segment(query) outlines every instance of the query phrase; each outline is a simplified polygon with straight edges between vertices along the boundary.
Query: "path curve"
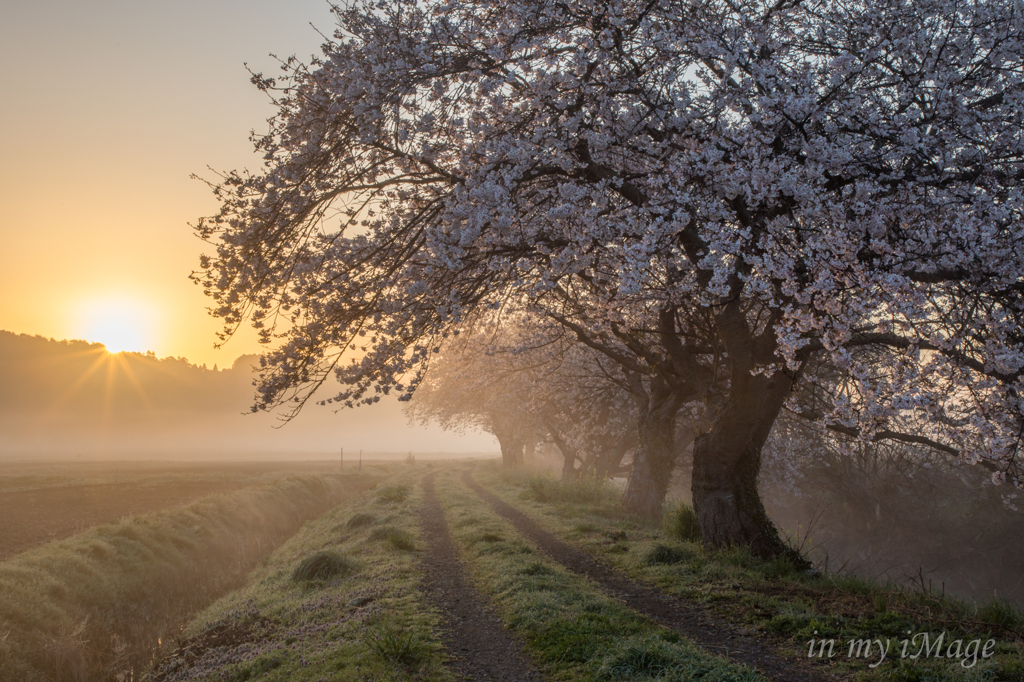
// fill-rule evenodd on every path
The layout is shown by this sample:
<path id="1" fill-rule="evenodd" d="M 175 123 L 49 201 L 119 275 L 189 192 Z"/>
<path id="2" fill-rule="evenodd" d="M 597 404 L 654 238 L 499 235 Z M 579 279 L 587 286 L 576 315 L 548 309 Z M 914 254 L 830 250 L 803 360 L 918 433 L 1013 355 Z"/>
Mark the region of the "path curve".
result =
<path id="1" fill-rule="evenodd" d="M 769 679 L 781 682 L 819 682 L 822 678 L 805 669 L 803 665 L 789 661 L 762 646 L 756 639 L 742 635 L 731 628 L 714 623 L 704 607 L 696 602 L 667 594 L 654 587 L 635 582 L 588 552 L 568 544 L 542 528 L 529 516 L 484 488 L 474 480 L 469 469 L 462 473 L 462 481 L 521 533 L 537 545 L 540 550 L 568 569 L 593 581 L 607 594 L 662 625 L 679 633 L 703 648 L 726 656 L 731 660 L 752 666 Z"/>
<path id="2" fill-rule="evenodd" d="M 424 495 L 421 510 L 423 533 L 426 546 L 422 559 L 423 589 L 428 601 L 440 610 L 445 619 L 440 635 L 449 651 L 455 658 L 451 667 L 466 680 L 504 682 L 538 682 L 544 679 L 532 666 L 519 644 L 510 637 L 496 613 L 491 610 L 470 583 L 446 524 L 442 507 L 435 492 L 434 481 L 435 474 L 429 474 L 422 481 Z"/>

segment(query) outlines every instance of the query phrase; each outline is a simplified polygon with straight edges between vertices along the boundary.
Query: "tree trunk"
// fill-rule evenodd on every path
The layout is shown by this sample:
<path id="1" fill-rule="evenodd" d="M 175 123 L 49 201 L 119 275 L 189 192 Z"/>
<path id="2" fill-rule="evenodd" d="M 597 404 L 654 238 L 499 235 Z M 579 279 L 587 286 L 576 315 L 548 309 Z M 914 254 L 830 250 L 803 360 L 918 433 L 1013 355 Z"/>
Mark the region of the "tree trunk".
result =
<path id="1" fill-rule="evenodd" d="M 575 480 L 579 474 L 575 467 L 575 463 L 576 457 L 574 451 L 570 450 L 568 452 L 562 449 L 563 461 L 561 476 L 562 481 L 568 481 Z"/>
<path id="2" fill-rule="evenodd" d="M 638 422 L 638 441 L 633 460 L 633 464 L 622 501 L 623 507 L 629 512 L 637 514 L 651 521 L 661 522 L 662 508 L 677 453 L 675 445 L 676 417 L 681 405 L 675 394 L 665 386 L 652 386 L 647 403 L 641 410 Z"/>
<path id="3" fill-rule="evenodd" d="M 523 461 L 523 457 L 524 441 L 511 434 L 501 433 L 496 433 L 495 435 L 499 441 L 502 455 L 502 462 L 504 467 L 509 468 L 520 466 Z"/>
<path id="4" fill-rule="evenodd" d="M 729 396 L 712 430 L 697 438 L 694 448 L 692 486 L 693 504 L 705 544 L 717 547 L 736 545 L 749 547 L 752 554 L 762 558 L 771 558 L 787 554 L 802 567 L 810 566 L 782 541 L 777 529 L 765 512 L 757 487 L 763 446 L 792 386 L 792 378 L 778 370 L 772 377 L 743 375 L 734 376 Z"/>
<path id="5" fill-rule="evenodd" d="M 635 448 L 637 443 L 636 432 L 625 435 L 617 442 L 607 447 L 596 460 L 596 478 L 603 480 L 608 478 L 622 470 L 622 461 L 628 451 Z"/>
<path id="6" fill-rule="evenodd" d="M 561 435 L 557 429 L 548 424 L 547 426 L 549 434 L 553 442 L 563 456 L 563 464 L 561 477 L 563 481 L 575 480 L 581 472 L 576 469 L 577 452 Z"/>

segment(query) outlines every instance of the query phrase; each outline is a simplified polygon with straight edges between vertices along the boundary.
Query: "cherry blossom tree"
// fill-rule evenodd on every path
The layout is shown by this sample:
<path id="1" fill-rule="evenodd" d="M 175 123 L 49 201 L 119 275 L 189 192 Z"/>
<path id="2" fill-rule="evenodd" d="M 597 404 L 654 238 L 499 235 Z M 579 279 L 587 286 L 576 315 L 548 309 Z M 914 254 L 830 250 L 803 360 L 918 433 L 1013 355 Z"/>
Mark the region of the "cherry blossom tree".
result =
<path id="1" fill-rule="evenodd" d="M 254 78 L 279 104 L 268 134 L 256 139 L 267 165 L 255 175 L 228 173 L 216 187 L 222 212 L 199 223 L 197 232 L 217 246 L 196 276 L 213 298 L 227 335 L 248 319 L 269 343 L 255 408 L 300 407 L 333 372 L 346 388 L 329 400 L 348 405 L 415 390 L 434 351 L 453 333 L 494 310 L 531 310 L 562 322 L 587 345 L 635 372 L 649 398 L 626 503 L 631 510 L 657 517 L 662 499 L 651 485 L 674 455 L 676 414 L 687 403 L 702 404 L 707 425 L 694 446 L 693 496 L 706 543 L 747 545 L 764 557 L 785 551 L 756 494 L 761 450 L 782 408 L 803 411 L 793 390 L 827 364 L 844 378 L 824 409 L 806 416 L 864 440 L 901 436 L 953 442 L 960 457 L 989 464 L 998 478 L 1014 479 L 1022 426 L 1022 175 L 1024 171 L 1024 18 L 1015 0 L 660 2 L 455 1 L 415 4 L 388 0 L 340 7 L 336 37 L 310 66 L 285 63 L 286 79 Z M 899 431 L 910 423 L 941 424 L 942 438 Z"/>
<path id="2" fill-rule="evenodd" d="M 533 410 L 539 369 L 536 365 L 518 363 L 516 358 L 496 348 L 495 337 L 501 331 L 491 328 L 483 328 L 450 340 L 434 360 L 429 371 L 406 408 L 406 413 L 410 418 L 423 424 L 434 422 L 448 430 L 478 429 L 492 434 L 498 439 L 504 467 L 515 467 L 524 464 L 525 449 L 536 444 L 545 428 L 543 421 Z"/>
<path id="3" fill-rule="evenodd" d="M 531 411 L 544 426 L 546 438 L 556 446 L 563 458 L 562 477 L 567 480 L 584 476 L 602 479 L 630 470 L 622 465 L 625 456 L 638 445 L 638 405 L 629 389 L 635 379 L 615 362 L 568 337 L 563 329 L 553 328 L 549 325 L 532 327 L 528 333 L 517 335 L 517 344 L 529 350 L 522 358 L 541 370 L 533 382 L 534 391 Z"/>
<path id="4" fill-rule="evenodd" d="M 636 444 L 636 415 L 629 393 L 623 389 L 623 375 L 616 364 L 567 338 L 562 328 L 521 317 L 515 324 L 484 326 L 452 339 L 442 347 L 409 405 L 407 415 L 423 423 L 434 421 L 449 429 L 480 428 L 498 437 L 506 467 L 522 464 L 525 449 L 542 441 L 553 444 L 563 456 L 562 478 L 571 479 L 584 473 L 603 478 L 622 471 L 622 459 Z"/>

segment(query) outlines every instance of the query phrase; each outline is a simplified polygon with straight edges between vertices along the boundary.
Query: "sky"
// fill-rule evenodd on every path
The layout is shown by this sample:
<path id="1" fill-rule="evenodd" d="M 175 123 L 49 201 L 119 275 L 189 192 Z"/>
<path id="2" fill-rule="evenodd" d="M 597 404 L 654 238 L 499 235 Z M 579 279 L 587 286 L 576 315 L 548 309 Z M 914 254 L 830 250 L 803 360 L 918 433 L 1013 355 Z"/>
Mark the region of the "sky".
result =
<path id="1" fill-rule="evenodd" d="M 270 54 L 308 59 L 324 40 L 310 24 L 329 36 L 335 23 L 324 0 L 177 0 L 96 0 L 88 3 L 56 0 L 46 3 L 6 3 L 0 13 L 0 58 L 5 68 L 4 106 L 0 107 L 0 295 L 0 329 L 61 339 L 82 339 L 104 343 L 112 350 L 153 351 L 159 356 L 186 357 L 193 363 L 226 366 L 241 354 L 260 351 L 249 331 L 215 351 L 217 321 L 206 313 L 207 298 L 187 278 L 208 246 L 195 237 L 189 225 L 218 208 L 207 186 L 189 176 L 215 177 L 213 171 L 259 167 L 248 132 L 265 130 L 274 108 L 250 83 L 246 63 L 255 71 L 274 72 L 278 66 Z"/>

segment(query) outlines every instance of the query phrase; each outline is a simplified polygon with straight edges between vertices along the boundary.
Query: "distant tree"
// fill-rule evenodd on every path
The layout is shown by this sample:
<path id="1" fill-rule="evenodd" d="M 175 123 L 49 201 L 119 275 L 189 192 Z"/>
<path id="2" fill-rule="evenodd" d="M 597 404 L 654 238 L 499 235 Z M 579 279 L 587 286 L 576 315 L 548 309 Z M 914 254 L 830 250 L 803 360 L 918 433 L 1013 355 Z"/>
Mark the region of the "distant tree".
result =
<path id="1" fill-rule="evenodd" d="M 199 222 L 198 233 L 218 246 L 198 274 L 229 334 L 248 318 L 275 347 L 266 354 L 256 407 L 301 406 L 333 371 L 345 387 L 333 400 L 355 405 L 396 389 L 406 397 L 416 388 L 432 354 L 454 332 L 486 311 L 534 309 L 572 328 L 580 340 L 644 378 L 648 401 L 625 504 L 654 518 L 661 512 L 659 476 L 676 455 L 676 412 L 691 401 L 706 405 L 708 425 L 694 446 L 693 497 L 706 543 L 748 545 L 762 557 L 786 551 L 756 492 L 762 448 L 797 385 L 824 363 L 841 372 L 843 388 L 815 419 L 868 440 L 899 433 L 889 425 L 908 414 L 941 425 L 963 458 L 988 461 L 997 476 L 1015 480 L 1020 439 L 1024 262 L 1021 182 L 1024 175 L 1024 17 L 1016 0 L 804 2 L 461 2 L 413 4 L 386 2 L 338 8 L 339 30 L 310 68 L 293 63 L 283 84 L 257 75 L 256 84 L 279 98 L 270 133 L 258 139 L 267 167 L 257 175 L 227 174 L 215 190 L 224 203 L 219 215 Z M 865 349 L 884 351 L 885 362 L 864 361 Z"/>
<path id="2" fill-rule="evenodd" d="M 623 471 L 622 462 L 627 453 L 637 447 L 638 405 L 628 387 L 641 380 L 622 369 L 618 364 L 576 340 L 563 328 L 549 320 L 533 318 L 520 323 L 503 349 L 503 354 L 516 365 L 530 370 L 530 401 L 527 407 L 534 421 L 539 423 L 547 441 L 555 445 L 563 457 L 562 477 L 569 480 L 584 475 L 604 478 Z"/>
<path id="3" fill-rule="evenodd" d="M 525 366 L 495 348 L 494 338 L 498 331 L 492 328 L 486 328 L 452 339 L 432 364 L 429 372 L 406 409 L 406 415 L 424 424 L 434 422 L 446 429 L 458 431 L 477 429 L 493 434 L 498 440 L 504 466 L 513 467 L 522 465 L 526 447 L 536 443 L 543 426 L 532 411 L 534 384 L 538 377 L 538 367 Z"/>
<path id="4" fill-rule="evenodd" d="M 636 444 L 636 415 L 628 393 L 621 388 L 622 378 L 617 366 L 568 338 L 557 325 L 538 326 L 521 317 L 515 324 L 482 327 L 452 339 L 441 349 L 405 412 L 420 423 L 434 422 L 454 431 L 473 427 L 494 434 L 500 444 L 505 466 L 521 465 L 526 450 L 542 441 L 553 444 L 563 456 L 563 478 L 574 478 L 583 472 L 603 477 L 619 472 L 624 455 Z"/>

